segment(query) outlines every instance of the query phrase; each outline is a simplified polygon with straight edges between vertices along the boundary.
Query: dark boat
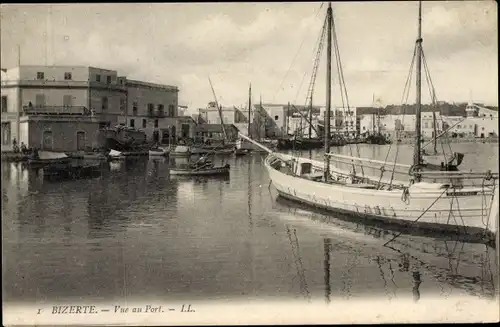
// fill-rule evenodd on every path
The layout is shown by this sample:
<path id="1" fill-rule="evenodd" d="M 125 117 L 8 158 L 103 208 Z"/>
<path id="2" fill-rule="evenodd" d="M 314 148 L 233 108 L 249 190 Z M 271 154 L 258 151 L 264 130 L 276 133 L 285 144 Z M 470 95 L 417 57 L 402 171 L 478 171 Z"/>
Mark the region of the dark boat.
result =
<path id="1" fill-rule="evenodd" d="M 324 143 L 322 139 L 318 138 L 278 138 L 277 149 L 280 150 L 293 150 L 291 149 L 303 150 L 318 149 L 322 148 Z"/>
<path id="2" fill-rule="evenodd" d="M 387 137 L 382 134 L 378 133 L 374 134 L 371 134 L 366 137 L 366 143 L 371 144 L 382 145 L 391 144 L 391 142 Z"/>

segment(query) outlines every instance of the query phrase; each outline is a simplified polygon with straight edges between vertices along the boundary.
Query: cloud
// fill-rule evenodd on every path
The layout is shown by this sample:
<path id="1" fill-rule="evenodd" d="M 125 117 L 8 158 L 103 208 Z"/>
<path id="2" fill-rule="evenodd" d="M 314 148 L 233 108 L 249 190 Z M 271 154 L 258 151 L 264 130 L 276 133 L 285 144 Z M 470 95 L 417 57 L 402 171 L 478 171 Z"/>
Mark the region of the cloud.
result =
<path id="1" fill-rule="evenodd" d="M 325 5 L 317 16 L 318 3 L 230 3 L 184 4 L 122 4 L 118 6 L 106 4 L 53 5 L 50 25 L 47 6 L 25 5 L 2 6 L 1 31 L 1 52 L 2 66 L 15 66 L 17 59 L 16 44 L 21 43 L 23 64 L 44 64 L 45 60 L 56 65 L 89 65 L 118 70 L 119 74 L 132 78 L 180 86 L 180 103 L 191 103 L 194 107 L 203 106 L 214 99 L 207 78 L 211 77 L 217 95 L 225 105 L 240 104 L 247 102 L 248 82 L 252 82 L 255 101 L 262 94 L 264 102 L 304 102 L 313 64 L 314 51 L 326 10 Z M 337 33 L 345 76 L 351 100 L 356 105 L 370 105 L 373 93 L 382 96 L 388 103 L 400 101 L 413 52 L 417 30 L 417 2 L 333 3 Z M 480 97 L 497 101 L 497 72 L 496 6 L 494 2 L 424 2 L 424 50 L 441 99 L 468 98 L 470 87 Z M 323 56 L 317 76 L 315 102 L 320 104 L 325 102 L 325 69 Z M 49 31 L 47 41 L 42 34 Z"/>

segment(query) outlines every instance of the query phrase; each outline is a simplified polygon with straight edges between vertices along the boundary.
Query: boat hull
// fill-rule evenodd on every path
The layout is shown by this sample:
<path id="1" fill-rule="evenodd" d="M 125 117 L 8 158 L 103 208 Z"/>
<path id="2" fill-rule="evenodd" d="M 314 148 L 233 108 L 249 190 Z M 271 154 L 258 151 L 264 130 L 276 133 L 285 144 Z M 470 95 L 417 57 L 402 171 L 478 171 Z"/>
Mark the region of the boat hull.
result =
<path id="1" fill-rule="evenodd" d="M 227 165 L 218 167 L 213 167 L 206 169 L 200 169 L 196 170 L 190 169 L 183 169 L 171 168 L 170 170 L 170 174 L 172 175 L 199 176 L 220 175 L 225 175 L 229 174 L 230 170 L 230 165 Z"/>
<path id="2" fill-rule="evenodd" d="M 149 150 L 149 156 L 154 157 L 164 157 L 168 155 L 168 152 L 166 151 L 157 151 Z"/>
<path id="3" fill-rule="evenodd" d="M 489 238 L 497 232 L 498 222 L 491 219 L 490 204 L 492 200 L 492 194 L 498 194 L 498 186 L 494 189 L 479 188 L 458 190 L 448 189 L 418 189 L 415 185 L 403 190 L 374 190 L 348 187 L 340 184 L 328 184 L 290 175 L 271 167 L 269 156 L 265 161 L 265 165 L 273 184 L 281 196 L 295 201 L 336 212 L 346 213 L 366 219 L 372 219 L 393 224 L 398 224 L 414 228 L 432 231 L 444 231 L 459 234 L 474 235 L 480 238 Z M 303 158 L 298 158 L 299 162 L 312 162 L 321 167 L 321 162 Z M 293 157 L 279 155 L 286 160 Z M 476 195 L 469 195 L 463 192 L 471 192 Z M 468 208 L 464 210 L 459 208 Z"/>
<path id="4" fill-rule="evenodd" d="M 324 141 L 318 138 L 314 138 L 308 139 L 309 138 L 299 139 L 295 140 L 287 138 L 278 139 L 277 148 L 279 150 L 290 150 L 295 149 L 300 150 L 319 149 L 324 146 Z"/>

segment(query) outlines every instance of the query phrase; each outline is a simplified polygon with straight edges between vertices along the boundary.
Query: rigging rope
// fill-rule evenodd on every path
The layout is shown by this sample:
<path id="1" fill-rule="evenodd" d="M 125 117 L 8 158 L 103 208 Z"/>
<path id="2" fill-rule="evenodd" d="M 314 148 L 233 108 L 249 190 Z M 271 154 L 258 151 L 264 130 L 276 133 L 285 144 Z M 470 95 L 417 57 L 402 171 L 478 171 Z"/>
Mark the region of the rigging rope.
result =
<path id="1" fill-rule="evenodd" d="M 432 94 L 431 96 L 433 101 L 436 101 L 437 104 L 437 99 L 435 89 L 431 78 L 430 71 L 427 64 L 424 53 L 423 48 L 422 50 L 422 57 L 424 65 L 424 69 L 426 73 L 426 78 L 428 75 L 428 85 L 431 90 Z M 448 141 L 447 133 L 443 135 L 449 148 L 451 154 L 453 155 L 453 151 L 451 147 L 451 143 Z M 440 107 L 440 120 L 444 125 L 442 109 Z M 440 142 L 443 150 L 443 155 L 444 153 L 444 147 L 442 142 Z M 446 156 L 445 159 L 446 161 Z"/>
<path id="2" fill-rule="evenodd" d="M 301 43 L 298 50 L 289 67 L 285 75 L 282 80 L 278 89 L 275 93 L 272 100 L 274 103 L 276 96 L 281 90 L 284 82 L 290 72 L 292 67 L 300 52 L 305 42 L 308 38 L 308 34 L 309 30 L 307 30 Z M 322 6 L 323 8 L 323 3 L 321 3 L 321 4 L 317 11 L 316 12 L 315 19 L 317 18 L 319 13 L 320 13 Z"/>
<path id="3" fill-rule="evenodd" d="M 334 20 L 332 18 L 332 34 L 334 49 L 336 60 L 338 72 L 340 92 L 341 96 L 344 114 L 347 105 L 347 111 L 350 112 L 349 100 L 348 98 L 347 89 L 344 77 L 340 55 Z M 356 153 L 359 158 L 360 156 L 359 145 L 355 142 Z M 349 152 L 352 157 L 352 144 L 349 144 Z M 360 166 L 363 178 L 364 176 L 364 170 L 362 165 Z M 353 174 L 356 175 L 356 171 L 353 163 Z M 345 94 L 345 104 L 344 101 L 344 96 L 343 91 Z M 351 123 L 352 121 L 352 115 L 351 117 Z M 348 131 L 348 127 L 346 130 Z"/>
<path id="4" fill-rule="evenodd" d="M 417 46 L 415 45 L 411 63 L 410 66 L 408 75 L 406 81 L 401 101 L 400 114 L 402 109 L 403 109 L 403 105 L 407 103 L 409 96 L 410 84 L 412 80 L 413 73 L 413 69 L 417 52 Z M 391 189 L 394 178 L 395 172 L 395 168 L 397 161 L 399 153 L 399 145 L 400 131 L 401 128 L 396 131 L 397 144 L 396 147 L 395 158 L 393 164 L 390 182 L 389 185 L 389 189 Z M 390 151 L 392 147 L 392 143 L 391 143 L 387 152 L 386 161 L 387 161 Z M 404 122 L 405 114 L 403 113 L 401 124 L 404 126 Z"/>
<path id="5" fill-rule="evenodd" d="M 415 223 L 429 211 L 432 206 L 446 193 L 447 189 L 445 189 L 433 202 L 417 219 L 411 222 L 409 227 Z M 391 239 L 384 244 L 384 246 L 385 246 L 394 240 L 398 237 L 404 232 L 402 231 L 401 231 Z"/>

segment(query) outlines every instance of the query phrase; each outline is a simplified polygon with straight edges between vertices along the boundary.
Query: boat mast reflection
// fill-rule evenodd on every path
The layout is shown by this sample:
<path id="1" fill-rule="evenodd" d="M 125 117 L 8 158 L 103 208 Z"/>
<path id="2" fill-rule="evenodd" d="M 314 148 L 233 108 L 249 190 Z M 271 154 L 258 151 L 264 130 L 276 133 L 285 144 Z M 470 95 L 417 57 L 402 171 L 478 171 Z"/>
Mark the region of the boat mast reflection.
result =
<path id="1" fill-rule="evenodd" d="M 325 296 L 325 301 L 328 305 L 331 301 L 331 297 L 330 299 L 331 294 L 330 275 L 330 259 L 331 243 L 331 239 L 327 238 L 324 238 L 324 243 L 323 241 L 324 249 L 324 268 Z"/>

